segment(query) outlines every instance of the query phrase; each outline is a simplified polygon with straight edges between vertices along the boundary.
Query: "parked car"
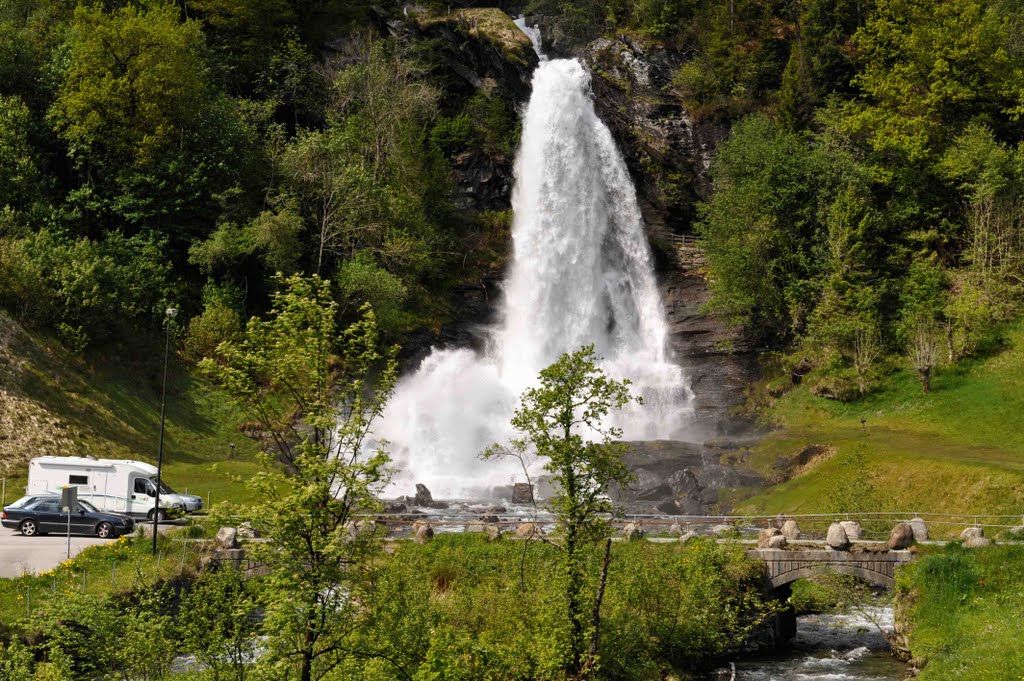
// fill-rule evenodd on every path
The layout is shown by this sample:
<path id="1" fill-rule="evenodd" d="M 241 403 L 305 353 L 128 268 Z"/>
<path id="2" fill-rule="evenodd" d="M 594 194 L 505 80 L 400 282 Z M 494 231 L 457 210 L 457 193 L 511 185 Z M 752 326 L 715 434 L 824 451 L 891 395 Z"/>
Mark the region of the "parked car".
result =
<path id="1" fill-rule="evenodd" d="M 4 508 L 0 516 L 0 523 L 4 527 L 17 530 L 26 536 L 31 536 L 51 533 L 66 534 L 68 530 L 68 514 L 61 510 L 59 496 L 49 495 L 29 495 Z M 103 538 L 111 538 L 131 533 L 135 526 L 134 520 L 126 516 L 99 511 L 88 502 L 79 499 L 77 510 L 71 513 L 70 528 L 72 534 L 94 535 Z"/>

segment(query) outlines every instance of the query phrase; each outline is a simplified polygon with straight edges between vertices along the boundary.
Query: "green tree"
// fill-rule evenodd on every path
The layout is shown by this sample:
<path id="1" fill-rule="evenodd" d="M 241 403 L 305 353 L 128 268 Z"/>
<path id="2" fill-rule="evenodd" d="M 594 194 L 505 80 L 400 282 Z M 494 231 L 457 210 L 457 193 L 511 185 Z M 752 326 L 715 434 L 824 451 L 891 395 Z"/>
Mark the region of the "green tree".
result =
<path id="1" fill-rule="evenodd" d="M 24 209 L 32 199 L 38 198 L 41 179 L 35 152 L 29 141 L 30 118 L 31 113 L 19 96 L 4 96 L 0 93 L 0 208 L 7 206 Z"/>
<path id="2" fill-rule="evenodd" d="M 543 459 L 555 491 L 548 504 L 557 517 L 557 529 L 562 550 L 561 575 L 568 633 L 564 669 L 572 677 L 588 676 L 595 672 L 600 609 L 609 560 L 610 530 L 606 516 L 616 508 L 607 496 L 610 484 L 628 484 L 632 478 L 623 461 L 624 445 L 613 441 L 621 436 L 621 430 L 606 423 L 609 414 L 632 400 L 628 380 L 620 381 L 608 378 L 598 366 L 593 346 L 587 346 L 565 355 L 539 373 L 539 385 L 525 391 L 510 423 L 520 435 L 507 445 L 493 445 L 484 457 L 537 455 Z M 604 568 L 596 589 L 586 574 L 586 555 L 591 546 L 606 538 Z"/>
<path id="3" fill-rule="evenodd" d="M 222 208 L 215 197 L 234 186 L 249 151 L 246 140 L 250 136 L 233 101 L 211 87 L 203 57 L 204 41 L 197 21 L 180 22 L 176 5 L 156 3 L 139 8 L 134 3 L 107 13 L 101 5 L 80 6 L 75 10 L 66 48 L 66 59 L 61 61 L 60 86 L 48 116 L 56 132 L 66 145 L 82 186 L 70 193 L 71 203 L 88 217 L 109 218 L 114 216 L 135 226 L 161 229 L 177 240 L 205 230 Z"/>
<path id="4" fill-rule="evenodd" d="M 368 610 L 361 608 L 371 557 L 381 541 L 373 532 L 359 531 L 356 515 L 379 507 L 377 496 L 388 479 L 388 458 L 381 445 L 373 448 L 366 440 L 392 391 L 396 375 L 395 349 L 380 352 L 375 316 L 367 306 L 361 319 L 340 333 L 337 327 L 337 305 L 330 295 L 330 283 L 317 277 L 294 276 L 281 280 L 268 319 L 250 319 L 243 340 L 222 343 L 217 352 L 219 360 L 205 359 L 200 368 L 227 391 L 251 421 L 259 423 L 272 441 L 271 453 L 265 456 L 267 470 L 249 481 L 261 504 L 245 512 L 267 541 L 253 548 L 253 556 L 271 569 L 262 589 L 268 654 L 261 663 L 273 667 L 277 675 L 296 672 L 300 681 L 322 678 L 355 651 L 348 649 Z M 286 470 L 273 465 L 276 459 Z"/>
<path id="5" fill-rule="evenodd" d="M 254 660 L 258 634 L 255 616 L 256 600 L 247 585 L 240 570 L 229 569 L 205 569 L 195 581 L 182 599 L 178 620 L 184 649 L 195 654 L 199 662 L 211 673 L 212 681 L 226 680 L 245 681 L 248 665 Z"/>
<path id="6" fill-rule="evenodd" d="M 896 152 L 911 162 L 929 161 L 945 145 L 949 130 L 959 130 L 971 122 L 986 119 L 1008 129 L 1024 110 L 1024 93 L 1019 76 L 1024 57 L 1017 47 L 1009 6 L 988 0 L 950 0 L 936 3 L 929 0 L 878 0 L 873 13 L 854 38 L 862 68 L 853 81 L 867 96 L 867 104 L 849 119 L 850 128 L 868 134 L 875 150 Z"/>

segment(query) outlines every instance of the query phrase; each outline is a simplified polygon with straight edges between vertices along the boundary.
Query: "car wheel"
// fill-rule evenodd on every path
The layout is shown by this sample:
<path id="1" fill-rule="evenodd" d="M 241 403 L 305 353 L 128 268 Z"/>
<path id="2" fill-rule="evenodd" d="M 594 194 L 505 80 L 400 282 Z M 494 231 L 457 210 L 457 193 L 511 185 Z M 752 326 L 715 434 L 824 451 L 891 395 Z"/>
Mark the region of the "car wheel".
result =
<path id="1" fill-rule="evenodd" d="M 149 510 L 148 517 L 149 521 L 153 521 L 155 513 L 157 522 L 163 522 L 166 518 L 166 512 L 162 509 Z"/>
<path id="2" fill-rule="evenodd" d="M 98 537 L 103 538 L 109 538 L 113 536 L 113 528 L 111 524 L 107 522 L 102 522 L 97 526 L 96 533 Z"/>
<path id="3" fill-rule="evenodd" d="M 33 536 L 38 534 L 38 526 L 35 520 L 27 519 L 22 522 L 19 528 L 21 533 L 25 536 Z"/>

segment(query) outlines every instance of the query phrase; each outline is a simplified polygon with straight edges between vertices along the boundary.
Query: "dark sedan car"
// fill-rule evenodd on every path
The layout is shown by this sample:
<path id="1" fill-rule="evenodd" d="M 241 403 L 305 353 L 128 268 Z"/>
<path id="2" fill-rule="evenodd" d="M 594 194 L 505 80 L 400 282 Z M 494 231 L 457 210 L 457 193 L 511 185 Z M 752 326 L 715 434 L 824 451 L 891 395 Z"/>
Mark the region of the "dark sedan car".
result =
<path id="1" fill-rule="evenodd" d="M 66 534 L 68 530 L 68 514 L 61 511 L 59 496 L 35 496 L 24 498 L 5 508 L 0 515 L 0 523 L 4 527 L 17 530 L 26 536 L 50 533 Z M 70 524 L 71 533 L 98 536 L 102 538 L 111 538 L 130 533 L 134 528 L 134 520 L 125 516 L 100 511 L 87 502 L 79 500 L 77 511 L 71 513 Z"/>

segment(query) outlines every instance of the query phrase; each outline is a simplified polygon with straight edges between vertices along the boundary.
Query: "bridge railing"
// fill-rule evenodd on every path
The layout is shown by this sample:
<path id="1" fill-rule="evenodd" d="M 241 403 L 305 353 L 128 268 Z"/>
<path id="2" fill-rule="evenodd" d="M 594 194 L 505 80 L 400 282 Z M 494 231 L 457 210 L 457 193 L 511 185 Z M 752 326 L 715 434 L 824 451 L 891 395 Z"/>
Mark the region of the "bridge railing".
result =
<path id="1" fill-rule="evenodd" d="M 800 527 L 802 536 L 808 539 L 823 538 L 832 522 L 857 521 L 862 527 L 862 539 L 885 541 L 894 525 L 918 518 L 924 520 L 933 539 L 956 539 L 966 527 L 982 527 L 987 535 L 996 536 L 1024 526 L 1022 515 L 996 514 L 988 515 L 894 511 L 853 513 L 809 513 L 746 515 L 727 514 L 709 515 L 628 514 L 604 517 L 613 527 L 620 529 L 630 523 L 639 523 L 650 535 L 667 534 L 674 524 L 685 531 L 707 534 L 728 525 L 742 536 L 754 536 L 761 529 L 772 526 L 779 527 L 787 520 L 795 520 Z M 497 513 L 486 509 L 474 510 L 455 510 L 370 514 L 362 517 L 397 529 L 417 522 L 428 521 L 436 530 L 457 532 L 482 523 L 512 527 L 529 521 L 548 528 L 555 526 L 556 518 L 552 513 L 521 510 Z"/>

